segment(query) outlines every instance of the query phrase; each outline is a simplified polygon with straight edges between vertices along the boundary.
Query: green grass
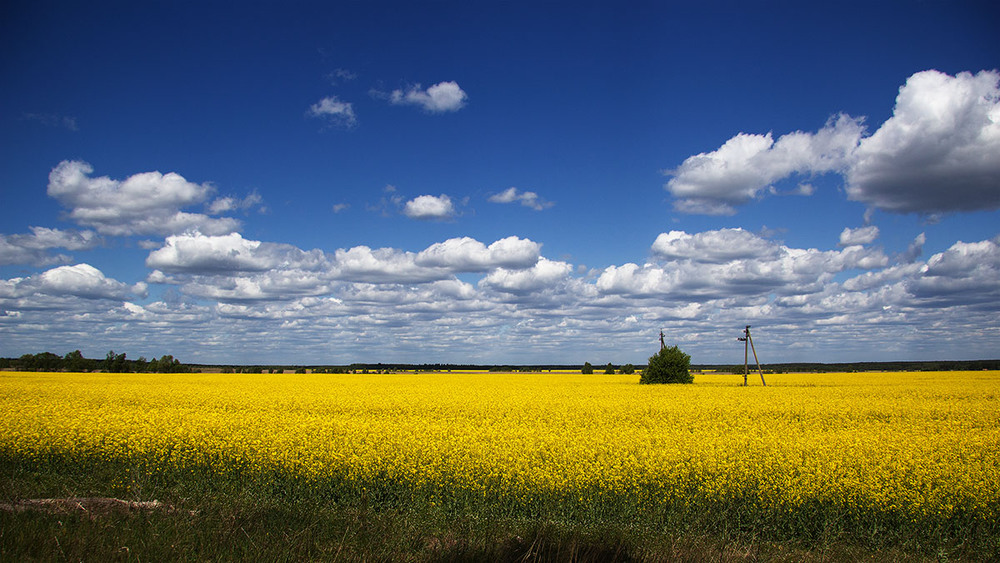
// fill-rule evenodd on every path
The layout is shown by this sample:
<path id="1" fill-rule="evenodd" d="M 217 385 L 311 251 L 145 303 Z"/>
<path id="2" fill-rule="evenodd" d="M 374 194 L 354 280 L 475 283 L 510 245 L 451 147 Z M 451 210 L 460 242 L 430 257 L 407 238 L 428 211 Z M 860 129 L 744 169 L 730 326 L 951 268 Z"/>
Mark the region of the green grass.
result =
<path id="1" fill-rule="evenodd" d="M 115 561 L 222 560 L 295 561 L 312 560 L 362 561 L 859 561 L 989 560 L 998 558 L 997 529 L 940 529 L 902 536 L 889 525 L 880 536 L 870 523 L 818 519 L 811 527 L 789 526 L 787 522 L 748 518 L 738 506 L 719 507 L 719 511 L 665 518 L 636 513 L 633 521 L 620 512 L 605 518 L 592 514 L 577 518 L 555 508 L 529 510 L 487 502 L 456 502 L 431 505 L 421 495 L 387 486 L 376 494 L 360 495 L 332 484 L 320 485 L 281 476 L 220 475 L 204 471 L 151 472 L 110 461 L 67 459 L 38 462 L 0 456 L 0 502 L 11 506 L 24 499 L 109 497 L 132 501 L 160 501 L 164 507 L 152 510 L 0 510 L 0 561 L 110 560 Z M 863 524 L 865 533 L 877 535 L 866 540 L 857 530 Z"/>

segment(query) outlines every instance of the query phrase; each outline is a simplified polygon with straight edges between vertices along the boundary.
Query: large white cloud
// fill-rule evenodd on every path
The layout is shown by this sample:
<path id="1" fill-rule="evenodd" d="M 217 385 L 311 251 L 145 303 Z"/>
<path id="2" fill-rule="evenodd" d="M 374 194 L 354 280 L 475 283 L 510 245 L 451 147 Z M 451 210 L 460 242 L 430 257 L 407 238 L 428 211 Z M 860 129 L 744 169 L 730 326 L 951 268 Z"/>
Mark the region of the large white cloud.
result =
<path id="1" fill-rule="evenodd" d="M 931 70 L 912 74 L 899 90 L 892 116 L 867 138 L 862 119 L 839 115 L 815 133 L 793 132 L 773 140 L 772 134 L 739 133 L 716 150 L 689 157 L 668 173 L 671 177 L 665 187 L 676 198 L 673 206 L 684 213 L 733 214 L 736 207 L 762 195 L 774 184 L 795 174 L 808 175 L 835 172 L 844 176 L 848 198 L 888 211 L 932 214 L 1000 208 L 1000 71 L 963 72 L 953 76 Z M 814 190 L 807 185 L 797 193 L 808 195 Z"/>
<path id="2" fill-rule="evenodd" d="M 39 274 L 23 278 L 14 278 L 0 283 L 0 300 L 30 298 L 36 295 L 59 297 L 76 297 L 92 300 L 125 300 L 143 296 L 147 293 L 147 285 L 142 282 L 131 285 L 107 277 L 98 269 L 88 264 L 84 263 L 53 268 Z"/>
<path id="3" fill-rule="evenodd" d="M 163 247 L 151 252 L 146 259 L 146 266 L 166 272 L 192 272 L 206 274 L 222 272 L 261 271 L 277 268 L 286 269 L 317 269 L 325 266 L 325 257 L 321 251 L 305 252 L 291 245 L 268 243 L 245 239 L 238 233 L 216 236 L 192 234 L 168 236 Z"/>
<path id="4" fill-rule="evenodd" d="M 146 286 L 143 281 L 131 286 L 122 282 L 108 278 L 99 270 L 88 264 L 79 264 L 71 266 L 62 266 L 47 271 L 39 276 L 40 286 L 43 291 L 50 294 L 63 294 L 96 299 L 127 299 L 145 294 Z"/>
<path id="5" fill-rule="evenodd" d="M 505 268 L 499 268 L 491 272 L 480 281 L 481 285 L 504 292 L 517 294 L 550 289 L 568 278 L 572 270 L 572 264 L 560 261 L 554 261 L 541 257 L 532 268 L 512 270 Z"/>
<path id="6" fill-rule="evenodd" d="M 82 225 L 94 228 L 101 234 L 124 236 L 131 235 L 166 235 L 196 230 L 206 234 L 225 234 L 237 230 L 240 222 L 231 218 L 215 218 L 203 214 L 180 211 L 184 208 L 205 202 L 214 190 L 210 185 L 189 182 L 176 173 L 147 172 L 133 175 L 122 181 L 104 177 L 91 177 L 93 166 L 81 161 L 62 161 L 49 174 L 48 194 L 70 210 L 69 218 Z"/>
<path id="7" fill-rule="evenodd" d="M 390 102 L 398 105 L 416 105 L 431 113 L 440 113 L 457 111 L 465 106 L 468 96 L 455 81 L 444 81 L 429 87 L 425 90 L 417 84 L 404 91 L 400 89 L 394 90 L 389 96 Z"/>
<path id="8" fill-rule="evenodd" d="M 677 168 L 668 172 L 672 177 L 665 186 L 676 198 L 675 207 L 682 212 L 713 214 L 730 214 L 735 212 L 735 206 L 749 202 L 773 183 L 794 173 L 807 174 L 823 173 L 843 168 L 863 132 L 862 121 L 843 114 L 832 119 L 816 133 L 797 132 L 786 134 L 774 141 L 771 133 L 761 135 L 741 133 L 731 138 L 717 150 L 689 157 Z"/>
<path id="9" fill-rule="evenodd" d="M 891 118 L 869 137 L 863 139 L 854 154 L 847 175 L 848 197 L 888 211 L 932 213 L 1000 208 L 1000 72 L 985 70 L 974 75 L 965 71 L 954 76 L 931 70 L 913 74 L 900 89 Z"/>

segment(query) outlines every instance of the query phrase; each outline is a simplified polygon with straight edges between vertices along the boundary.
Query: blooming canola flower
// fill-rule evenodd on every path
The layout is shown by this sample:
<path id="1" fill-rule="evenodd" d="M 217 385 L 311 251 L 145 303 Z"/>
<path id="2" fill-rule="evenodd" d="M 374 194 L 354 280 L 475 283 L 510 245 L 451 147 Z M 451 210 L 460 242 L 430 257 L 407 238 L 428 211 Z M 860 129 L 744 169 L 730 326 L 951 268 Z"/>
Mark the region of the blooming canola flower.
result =
<path id="1" fill-rule="evenodd" d="M 1000 411 L 997 392 L 1000 372 L 771 375 L 767 387 L 742 387 L 739 375 L 701 374 L 693 386 L 643 386 L 627 375 L 442 373 L 377 375 L 275 374 L 84 374 L 3 372 L 0 377 L 0 454 L 28 460 L 87 457 L 140 465 L 151 472 L 201 468 L 213 472 L 287 476 L 317 483 L 337 482 L 364 494 L 390 486 L 419 492 L 437 504 L 443 497 L 525 505 L 540 502 L 641 507 L 707 505 L 749 499 L 759 510 L 792 511 L 817 504 L 842 510 L 897 515 L 908 520 L 961 513 L 988 520 L 1000 516 Z"/>

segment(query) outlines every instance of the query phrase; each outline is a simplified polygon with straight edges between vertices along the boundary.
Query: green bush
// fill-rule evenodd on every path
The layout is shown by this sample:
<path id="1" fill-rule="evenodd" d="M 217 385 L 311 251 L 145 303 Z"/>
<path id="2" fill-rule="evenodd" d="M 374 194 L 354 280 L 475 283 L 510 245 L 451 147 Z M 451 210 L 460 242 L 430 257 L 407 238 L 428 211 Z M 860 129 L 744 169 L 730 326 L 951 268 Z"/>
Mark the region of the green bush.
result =
<path id="1" fill-rule="evenodd" d="M 693 383 L 693 375 L 689 372 L 690 362 L 690 356 L 684 353 L 676 346 L 662 348 L 656 355 L 649 357 L 647 366 L 642 372 L 640 379 L 640 384 L 669 383 Z"/>

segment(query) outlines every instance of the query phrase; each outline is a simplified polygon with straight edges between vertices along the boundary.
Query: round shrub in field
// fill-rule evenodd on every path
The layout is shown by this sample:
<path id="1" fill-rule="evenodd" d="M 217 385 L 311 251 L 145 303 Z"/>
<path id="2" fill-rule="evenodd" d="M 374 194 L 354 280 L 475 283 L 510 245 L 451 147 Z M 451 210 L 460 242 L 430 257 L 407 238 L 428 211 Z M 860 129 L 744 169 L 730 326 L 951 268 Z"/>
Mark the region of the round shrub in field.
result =
<path id="1" fill-rule="evenodd" d="M 656 355 L 649 358 L 647 366 L 642 372 L 640 379 L 640 384 L 669 383 L 693 383 L 693 377 L 689 372 L 690 356 L 684 353 L 676 346 L 662 348 Z"/>

